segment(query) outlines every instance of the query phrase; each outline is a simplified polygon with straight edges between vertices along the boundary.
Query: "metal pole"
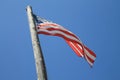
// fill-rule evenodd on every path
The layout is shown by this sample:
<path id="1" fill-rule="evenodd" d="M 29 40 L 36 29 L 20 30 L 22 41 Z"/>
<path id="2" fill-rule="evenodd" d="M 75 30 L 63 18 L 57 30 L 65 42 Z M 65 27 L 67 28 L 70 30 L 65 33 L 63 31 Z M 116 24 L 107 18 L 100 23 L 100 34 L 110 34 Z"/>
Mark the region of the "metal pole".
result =
<path id="1" fill-rule="evenodd" d="M 36 70 L 38 79 L 36 80 L 47 80 L 47 75 L 44 61 L 41 48 L 40 45 L 40 44 L 38 36 L 36 29 L 36 27 L 33 16 L 32 7 L 31 6 L 27 6 L 27 12 L 28 18 L 30 29 L 31 36 L 33 49 L 34 53 L 35 62 L 36 66 Z"/>

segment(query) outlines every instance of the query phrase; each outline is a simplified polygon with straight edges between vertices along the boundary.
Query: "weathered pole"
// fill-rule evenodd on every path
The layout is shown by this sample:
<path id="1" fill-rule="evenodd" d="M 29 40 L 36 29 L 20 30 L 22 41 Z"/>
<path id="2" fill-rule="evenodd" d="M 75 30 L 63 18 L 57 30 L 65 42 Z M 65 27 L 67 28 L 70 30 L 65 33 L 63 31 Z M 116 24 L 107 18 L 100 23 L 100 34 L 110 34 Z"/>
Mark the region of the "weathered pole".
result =
<path id="1" fill-rule="evenodd" d="M 46 71 L 45 64 L 42 52 L 40 45 L 39 39 L 38 36 L 36 29 L 36 27 L 33 15 L 32 8 L 31 6 L 27 6 L 27 12 L 28 18 L 30 29 L 31 36 L 33 49 L 34 53 L 35 62 L 36 66 L 36 70 L 38 79 L 36 80 L 47 80 L 47 75 Z"/>

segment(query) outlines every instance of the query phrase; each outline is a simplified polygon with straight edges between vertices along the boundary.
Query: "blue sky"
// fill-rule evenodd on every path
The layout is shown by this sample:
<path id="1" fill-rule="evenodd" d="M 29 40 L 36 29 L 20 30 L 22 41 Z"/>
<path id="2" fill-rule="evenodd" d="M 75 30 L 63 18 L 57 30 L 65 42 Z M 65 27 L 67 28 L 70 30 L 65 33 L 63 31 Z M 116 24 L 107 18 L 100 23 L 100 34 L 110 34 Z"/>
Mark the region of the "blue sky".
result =
<path id="1" fill-rule="evenodd" d="M 27 5 L 31 5 L 33 8 L 34 13 L 47 19 L 57 23 L 63 26 L 71 31 L 77 35 L 82 41 L 82 42 L 95 52 L 97 56 L 97 58 L 93 67 L 94 68 L 90 68 L 88 64 L 83 58 L 79 58 L 71 49 L 65 42 L 64 40 L 58 37 L 39 35 L 40 41 L 44 56 L 47 69 L 48 79 L 49 80 L 120 80 L 120 57 L 119 59 L 120 53 L 120 46 L 119 48 L 120 42 L 120 37 L 119 39 L 120 31 L 120 1 L 118 0 L 11 0 L 2 0 L 0 3 L 0 58 L 0 80 L 37 80 L 35 65 L 30 35 L 28 21 L 27 17 L 26 10 Z"/>

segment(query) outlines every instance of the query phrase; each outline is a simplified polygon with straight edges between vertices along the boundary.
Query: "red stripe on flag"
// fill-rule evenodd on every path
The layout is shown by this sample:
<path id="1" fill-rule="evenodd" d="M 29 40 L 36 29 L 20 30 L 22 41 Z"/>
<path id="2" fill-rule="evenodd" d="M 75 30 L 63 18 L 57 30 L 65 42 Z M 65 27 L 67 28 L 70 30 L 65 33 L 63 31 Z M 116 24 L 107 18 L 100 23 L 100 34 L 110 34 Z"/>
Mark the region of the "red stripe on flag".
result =
<path id="1" fill-rule="evenodd" d="M 94 60 L 85 54 L 88 60 L 92 63 L 94 63 Z"/>
<path id="2" fill-rule="evenodd" d="M 78 56 L 83 57 L 83 49 L 80 48 L 77 44 L 67 40 L 65 40 L 68 44 Z"/>
<path id="3" fill-rule="evenodd" d="M 84 47 L 84 54 L 86 61 L 90 64 L 91 68 L 96 58 L 96 56 L 93 51 L 92 51 L 85 46 Z"/>
<path id="4" fill-rule="evenodd" d="M 58 33 L 54 33 L 56 34 L 49 33 L 49 30 L 48 32 L 42 31 L 38 31 L 38 34 L 43 34 L 47 35 L 58 36 L 64 38 L 65 40 L 69 40 L 77 43 L 79 43 L 81 42 L 78 42 L 79 40 L 78 41 L 72 39 L 65 36 L 65 35 Z M 69 36 L 69 35 L 68 34 L 68 36 Z"/>
<path id="5" fill-rule="evenodd" d="M 84 47 L 92 56 L 96 57 L 96 54 L 91 50 L 85 46 Z"/>
<path id="6" fill-rule="evenodd" d="M 48 23 L 45 23 L 45 25 L 38 25 L 38 28 L 43 28 L 43 30 L 45 26 L 54 26 L 52 27 L 46 28 L 46 30 L 52 31 L 57 30 L 55 31 L 60 31 L 68 35 L 75 37 L 77 39 L 79 38 L 76 36 L 71 32 L 65 29 L 59 25 L 54 24 L 50 23 L 52 24 Z"/>

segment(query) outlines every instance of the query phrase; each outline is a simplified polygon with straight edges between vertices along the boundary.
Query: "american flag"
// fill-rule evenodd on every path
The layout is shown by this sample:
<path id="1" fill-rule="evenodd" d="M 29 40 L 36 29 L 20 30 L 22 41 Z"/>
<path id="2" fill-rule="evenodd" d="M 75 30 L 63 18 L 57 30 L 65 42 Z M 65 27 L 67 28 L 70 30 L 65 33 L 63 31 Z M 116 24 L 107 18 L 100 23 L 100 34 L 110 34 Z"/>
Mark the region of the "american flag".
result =
<path id="1" fill-rule="evenodd" d="M 35 15 L 34 16 L 37 27 L 37 30 L 38 34 L 43 34 L 53 36 L 58 36 L 64 39 L 67 43 L 78 56 L 81 57 L 85 58 L 87 62 L 88 62 L 91 67 L 92 67 L 94 62 L 96 58 L 96 54 L 91 50 L 84 45 L 77 36 L 70 31 L 66 29 L 60 25 L 47 20 L 43 18 L 39 17 Z"/>

